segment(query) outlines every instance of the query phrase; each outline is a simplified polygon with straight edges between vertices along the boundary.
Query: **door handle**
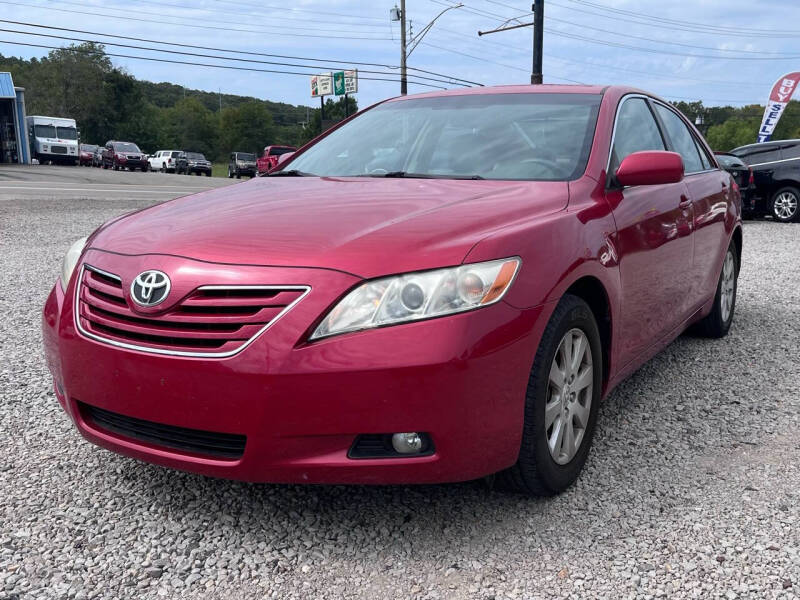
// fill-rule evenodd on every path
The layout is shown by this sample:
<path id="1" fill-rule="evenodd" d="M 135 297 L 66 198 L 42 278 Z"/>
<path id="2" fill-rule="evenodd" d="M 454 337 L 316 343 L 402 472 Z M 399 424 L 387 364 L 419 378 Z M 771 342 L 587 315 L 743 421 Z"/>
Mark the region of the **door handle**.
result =
<path id="1" fill-rule="evenodd" d="M 681 195 L 680 199 L 679 208 L 683 209 L 687 209 L 691 206 L 691 202 L 687 197 L 686 195 Z"/>

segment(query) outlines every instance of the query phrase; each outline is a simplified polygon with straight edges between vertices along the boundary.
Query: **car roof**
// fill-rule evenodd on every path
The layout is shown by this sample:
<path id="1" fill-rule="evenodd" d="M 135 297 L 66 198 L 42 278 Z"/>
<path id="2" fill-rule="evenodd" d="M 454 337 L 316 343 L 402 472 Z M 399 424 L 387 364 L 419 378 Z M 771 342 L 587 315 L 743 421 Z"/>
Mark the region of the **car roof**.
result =
<path id="1" fill-rule="evenodd" d="M 427 92 L 418 94 L 396 97 L 388 100 L 392 102 L 420 98 L 469 95 L 507 94 L 514 93 L 563 93 L 586 94 L 601 94 L 611 86 L 591 85 L 540 84 L 536 85 L 501 85 L 476 87 Z"/>
<path id="2" fill-rule="evenodd" d="M 800 138 L 792 138 L 794 139 L 775 140 L 771 140 L 767 142 L 763 142 L 748 144 L 735 148 L 730 152 L 747 148 L 755 147 L 759 147 L 774 146 L 790 142 L 795 143 L 800 143 Z"/>

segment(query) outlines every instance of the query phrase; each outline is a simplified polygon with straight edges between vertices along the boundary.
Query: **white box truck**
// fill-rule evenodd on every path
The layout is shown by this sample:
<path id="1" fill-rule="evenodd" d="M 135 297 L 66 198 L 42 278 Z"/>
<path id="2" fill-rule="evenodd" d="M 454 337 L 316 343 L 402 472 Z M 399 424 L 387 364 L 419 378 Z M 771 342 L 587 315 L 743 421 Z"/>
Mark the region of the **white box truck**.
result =
<path id="1" fill-rule="evenodd" d="M 51 163 L 62 163 L 76 165 L 79 159 L 78 144 L 78 134 L 75 119 L 41 116 L 27 116 L 26 121 L 30 142 L 31 157 L 38 159 L 40 164 Z"/>

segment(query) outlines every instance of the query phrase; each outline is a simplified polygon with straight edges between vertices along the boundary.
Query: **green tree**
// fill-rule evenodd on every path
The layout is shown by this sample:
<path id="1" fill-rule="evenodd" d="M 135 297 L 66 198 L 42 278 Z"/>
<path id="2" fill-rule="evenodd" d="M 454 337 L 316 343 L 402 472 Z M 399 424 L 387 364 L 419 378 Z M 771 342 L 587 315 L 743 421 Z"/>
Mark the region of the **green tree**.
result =
<path id="1" fill-rule="evenodd" d="M 173 107 L 161 110 L 160 117 L 160 146 L 190 151 L 200 152 L 212 159 L 218 154 L 217 142 L 218 132 L 217 117 L 196 98 L 189 97 L 178 101 Z"/>
<path id="2" fill-rule="evenodd" d="M 224 108 L 220 114 L 219 123 L 219 151 L 217 158 L 222 159 L 230 152 L 237 151 L 250 152 L 260 155 L 265 146 L 281 142 L 275 138 L 276 129 L 273 124 L 272 116 L 263 102 L 254 101 L 230 108 Z"/>

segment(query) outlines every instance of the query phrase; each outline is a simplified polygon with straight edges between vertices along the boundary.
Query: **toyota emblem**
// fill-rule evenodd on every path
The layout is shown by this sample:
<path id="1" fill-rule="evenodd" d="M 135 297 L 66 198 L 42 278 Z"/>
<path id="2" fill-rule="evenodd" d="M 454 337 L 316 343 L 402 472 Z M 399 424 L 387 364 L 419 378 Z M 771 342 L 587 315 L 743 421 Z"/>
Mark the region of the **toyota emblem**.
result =
<path id="1" fill-rule="evenodd" d="M 131 285 L 131 295 L 134 301 L 141 306 L 148 307 L 154 306 L 164 301 L 169 293 L 171 284 L 167 275 L 161 271 L 155 270 L 149 270 L 141 273 L 135 278 Z"/>

